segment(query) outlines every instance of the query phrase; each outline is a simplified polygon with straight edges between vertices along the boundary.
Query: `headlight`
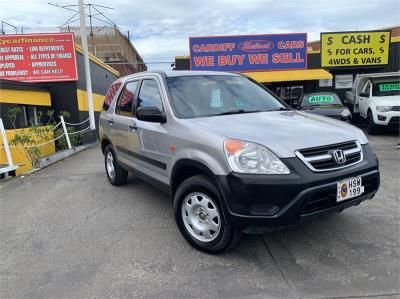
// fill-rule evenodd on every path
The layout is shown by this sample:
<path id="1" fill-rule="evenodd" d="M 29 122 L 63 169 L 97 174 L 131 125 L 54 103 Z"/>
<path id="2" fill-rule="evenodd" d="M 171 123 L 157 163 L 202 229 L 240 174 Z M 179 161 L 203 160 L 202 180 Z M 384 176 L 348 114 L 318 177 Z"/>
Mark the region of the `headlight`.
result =
<path id="1" fill-rule="evenodd" d="M 390 106 L 376 106 L 376 110 L 379 112 L 386 112 L 390 111 Z"/>
<path id="2" fill-rule="evenodd" d="M 342 111 L 341 116 L 344 118 L 348 118 L 351 114 L 350 110 L 347 108 L 346 109 Z"/>
<path id="3" fill-rule="evenodd" d="M 254 143 L 238 140 L 229 139 L 224 141 L 224 150 L 230 167 L 233 171 L 238 173 L 261 174 L 290 174 L 289 170 L 283 162 L 278 157 L 265 147 Z"/>

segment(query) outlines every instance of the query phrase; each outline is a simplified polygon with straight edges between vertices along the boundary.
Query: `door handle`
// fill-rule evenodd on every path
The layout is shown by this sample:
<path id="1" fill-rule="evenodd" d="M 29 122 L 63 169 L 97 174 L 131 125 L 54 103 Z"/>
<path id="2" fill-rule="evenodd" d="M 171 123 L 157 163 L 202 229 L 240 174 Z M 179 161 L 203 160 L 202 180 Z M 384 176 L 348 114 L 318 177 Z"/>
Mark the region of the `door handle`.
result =
<path id="1" fill-rule="evenodd" d="M 114 120 L 113 119 L 109 119 L 108 122 L 111 126 L 114 122 Z"/>
<path id="2" fill-rule="evenodd" d="M 136 123 L 133 123 L 128 125 L 129 129 L 133 130 L 137 130 L 137 126 Z"/>

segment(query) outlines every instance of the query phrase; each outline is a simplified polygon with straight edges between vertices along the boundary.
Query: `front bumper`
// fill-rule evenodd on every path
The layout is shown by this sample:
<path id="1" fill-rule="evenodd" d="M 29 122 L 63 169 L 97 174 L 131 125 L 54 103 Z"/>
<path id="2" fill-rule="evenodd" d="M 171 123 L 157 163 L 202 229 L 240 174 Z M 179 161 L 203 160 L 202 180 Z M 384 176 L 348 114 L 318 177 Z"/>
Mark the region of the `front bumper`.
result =
<path id="1" fill-rule="evenodd" d="M 358 204 L 362 201 L 373 197 L 379 188 L 380 178 L 378 161 L 369 145 L 363 145 L 364 158 L 362 162 L 344 169 L 322 173 L 314 173 L 297 158 L 282 159 L 292 173 L 288 175 L 256 175 L 231 173 L 226 176 L 217 176 L 223 199 L 223 208 L 225 216 L 229 218 L 231 222 L 245 232 L 256 233 L 275 230 L 285 227 L 297 225 L 307 219 L 318 217 L 327 213 L 340 210 Z M 348 178 L 361 176 L 365 191 L 361 196 L 338 203 L 336 201 L 336 194 L 337 182 Z"/>
<path id="2" fill-rule="evenodd" d="M 374 116 L 374 121 L 376 125 L 387 126 L 399 126 L 400 122 L 400 112 L 398 111 L 391 111 L 387 112 L 376 112 Z"/>

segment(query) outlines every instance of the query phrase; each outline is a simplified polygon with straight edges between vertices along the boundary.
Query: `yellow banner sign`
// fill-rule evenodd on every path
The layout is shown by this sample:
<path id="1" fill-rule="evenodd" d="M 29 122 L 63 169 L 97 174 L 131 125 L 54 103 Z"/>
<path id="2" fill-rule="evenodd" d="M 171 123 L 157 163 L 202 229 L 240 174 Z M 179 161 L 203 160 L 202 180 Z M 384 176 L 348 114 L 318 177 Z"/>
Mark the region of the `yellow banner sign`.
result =
<path id="1" fill-rule="evenodd" d="M 365 31 L 363 32 L 351 32 L 329 33 L 321 33 L 321 66 L 329 68 L 334 67 L 359 66 L 388 65 L 390 37 L 390 31 Z"/>

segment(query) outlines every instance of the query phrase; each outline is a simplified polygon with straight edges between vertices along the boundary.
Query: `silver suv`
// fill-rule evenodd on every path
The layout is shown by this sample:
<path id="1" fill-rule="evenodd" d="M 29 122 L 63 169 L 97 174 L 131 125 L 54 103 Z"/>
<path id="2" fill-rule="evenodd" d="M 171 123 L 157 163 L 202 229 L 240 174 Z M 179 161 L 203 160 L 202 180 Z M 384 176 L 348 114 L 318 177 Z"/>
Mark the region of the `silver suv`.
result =
<path id="1" fill-rule="evenodd" d="M 199 249 L 214 253 L 223 251 L 234 245 L 239 239 L 240 233 L 260 233 L 294 225 L 330 212 L 339 211 L 373 197 L 377 191 L 380 182 L 377 156 L 373 153 L 363 132 L 352 125 L 326 117 L 294 111 L 263 86 L 251 79 L 238 74 L 215 72 L 174 71 L 170 72 L 147 72 L 135 74 L 116 80 L 107 93 L 100 119 L 100 135 L 107 176 L 112 185 L 121 185 L 127 181 L 128 172 L 132 172 L 171 194 L 176 222 L 182 234 L 189 243 Z"/>

